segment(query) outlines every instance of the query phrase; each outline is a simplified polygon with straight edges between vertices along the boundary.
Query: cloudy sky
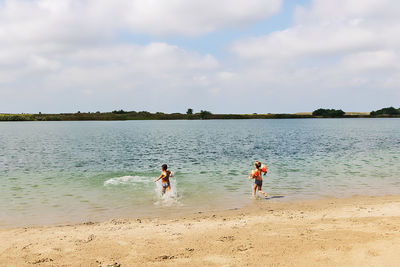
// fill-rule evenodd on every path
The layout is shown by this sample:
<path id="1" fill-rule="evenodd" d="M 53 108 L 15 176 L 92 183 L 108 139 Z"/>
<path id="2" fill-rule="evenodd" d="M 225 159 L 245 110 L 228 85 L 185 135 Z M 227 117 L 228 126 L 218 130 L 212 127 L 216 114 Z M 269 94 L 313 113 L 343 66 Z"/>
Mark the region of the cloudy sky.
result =
<path id="1" fill-rule="evenodd" d="M 190 107 L 196 111 L 204 109 L 217 113 L 263 113 L 311 111 L 319 107 L 340 108 L 346 111 L 369 111 L 392 105 L 398 107 L 400 102 L 400 1 L 392 0 L 187 0 L 0 0 L 0 112 L 20 113 L 41 112 L 111 111 L 115 109 L 172 112 L 184 112 Z"/>

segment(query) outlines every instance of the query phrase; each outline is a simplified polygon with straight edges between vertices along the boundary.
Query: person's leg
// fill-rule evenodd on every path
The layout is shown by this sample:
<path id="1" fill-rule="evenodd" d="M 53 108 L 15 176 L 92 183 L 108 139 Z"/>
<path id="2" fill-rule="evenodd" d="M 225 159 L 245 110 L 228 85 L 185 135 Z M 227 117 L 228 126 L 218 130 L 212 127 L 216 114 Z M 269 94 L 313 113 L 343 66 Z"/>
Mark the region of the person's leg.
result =
<path id="1" fill-rule="evenodd" d="M 162 195 L 164 195 L 166 191 L 166 189 L 163 185 L 162 190 Z"/>
<path id="2" fill-rule="evenodd" d="M 258 191 L 264 195 L 264 197 L 267 197 L 267 193 L 263 192 L 260 185 L 259 187 L 258 185 Z"/>
<path id="3" fill-rule="evenodd" d="M 253 186 L 253 197 L 256 197 L 256 190 L 257 186 L 255 183 Z"/>
<path id="4" fill-rule="evenodd" d="M 171 188 L 169 184 L 168 187 L 167 186 L 166 191 L 170 191 Z"/>

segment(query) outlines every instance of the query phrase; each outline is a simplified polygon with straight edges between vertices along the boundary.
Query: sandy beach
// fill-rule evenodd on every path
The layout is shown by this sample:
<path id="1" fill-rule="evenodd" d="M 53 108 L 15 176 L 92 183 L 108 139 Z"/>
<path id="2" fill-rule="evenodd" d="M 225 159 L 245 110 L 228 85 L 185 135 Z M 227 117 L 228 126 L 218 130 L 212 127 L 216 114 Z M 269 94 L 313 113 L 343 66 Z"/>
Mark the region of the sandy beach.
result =
<path id="1" fill-rule="evenodd" d="M 341 199 L 330 198 L 297 202 L 288 202 L 256 200 L 251 206 L 240 209 L 217 212 L 198 213 L 183 217 L 115 219 L 99 223 L 88 222 L 76 225 L 16 228 L 0 230 L 0 266 L 178 266 L 374 266 L 397 266 L 400 261 L 400 196 L 387 196 L 383 197 L 356 197 Z"/>

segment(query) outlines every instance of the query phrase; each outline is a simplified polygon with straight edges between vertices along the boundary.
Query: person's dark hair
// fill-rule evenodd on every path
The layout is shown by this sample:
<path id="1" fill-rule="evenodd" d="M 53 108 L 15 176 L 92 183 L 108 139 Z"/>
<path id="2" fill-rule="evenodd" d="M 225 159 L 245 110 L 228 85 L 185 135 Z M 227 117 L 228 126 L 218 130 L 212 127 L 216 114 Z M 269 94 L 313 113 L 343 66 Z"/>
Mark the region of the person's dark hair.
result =
<path id="1" fill-rule="evenodd" d="M 167 170 L 168 166 L 167 168 L 167 164 L 164 164 L 161 166 L 163 170 Z"/>
<path id="2" fill-rule="evenodd" d="M 258 170 L 261 166 L 261 162 L 257 161 L 255 162 L 255 166 Z"/>

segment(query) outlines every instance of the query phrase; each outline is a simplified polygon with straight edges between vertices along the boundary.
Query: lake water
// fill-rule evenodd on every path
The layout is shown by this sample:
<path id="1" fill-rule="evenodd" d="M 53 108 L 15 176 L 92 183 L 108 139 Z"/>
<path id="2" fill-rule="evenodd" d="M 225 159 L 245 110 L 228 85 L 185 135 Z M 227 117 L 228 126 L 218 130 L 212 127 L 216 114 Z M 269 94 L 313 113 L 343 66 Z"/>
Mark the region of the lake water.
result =
<path id="1" fill-rule="evenodd" d="M 263 201 L 280 201 L 329 196 L 344 197 L 356 194 L 369 195 L 400 194 L 400 119 L 298 119 L 294 120 L 245 120 L 167 121 L 15 122 L 0 123 L 0 226 L 4 227 L 30 225 L 68 223 L 107 219 L 115 217 L 137 217 L 223 209 L 240 207 L 251 202 L 251 183 L 247 178 L 255 160 L 267 163 L 269 172 L 264 178 L 263 189 L 267 192 L 282 197 Z M 160 166 L 166 162 L 175 175 L 172 181 L 172 190 L 168 196 L 161 197 L 159 183 L 152 182 L 160 173 Z"/>

